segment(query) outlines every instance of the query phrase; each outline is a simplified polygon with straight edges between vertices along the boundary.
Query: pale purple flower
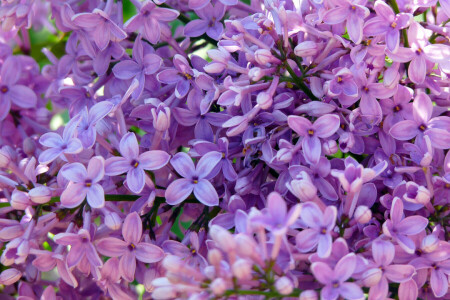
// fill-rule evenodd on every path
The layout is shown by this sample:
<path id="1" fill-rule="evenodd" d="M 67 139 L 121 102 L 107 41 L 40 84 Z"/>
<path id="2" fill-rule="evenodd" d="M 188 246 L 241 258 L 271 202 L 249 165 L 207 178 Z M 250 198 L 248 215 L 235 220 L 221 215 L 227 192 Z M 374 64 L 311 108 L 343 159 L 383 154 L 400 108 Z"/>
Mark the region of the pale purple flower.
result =
<path id="1" fill-rule="evenodd" d="M 327 114 L 320 117 L 313 124 L 306 118 L 298 116 L 289 116 L 287 120 L 289 127 L 302 137 L 302 147 L 304 156 L 310 164 L 318 164 L 322 151 L 322 145 L 319 138 L 327 138 L 331 136 L 339 129 L 340 121 L 339 117 L 337 115 Z"/>
<path id="2" fill-rule="evenodd" d="M 339 24 L 346 21 L 347 30 L 351 40 L 356 44 L 358 44 L 361 42 L 363 35 L 363 30 L 364 20 L 369 14 L 369 9 L 366 7 L 360 4 L 363 1 L 355 1 L 345 0 L 343 1 L 332 1 L 338 6 L 325 12 L 323 19 L 324 23 L 332 25 Z"/>
<path id="3" fill-rule="evenodd" d="M 374 6 L 377 16 L 371 19 L 365 23 L 363 31 L 365 35 L 374 36 L 385 34 L 386 45 L 388 49 L 392 52 L 396 52 L 398 50 L 400 38 L 400 30 L 405 28 L 409 26 L 409 22 L 412 16 L 410 14 L 404 13 L 395 14 L 392 8 L 384 2 L 380 1 L 376 1 Z"/>
<path id="4" fill-rule="evenodd" d="M 190 66 L 188 61 L 184 57 L 179 54 L 176 54 L 173 59 L 174 68 L 167 69 L 162 71 L 157 74 L 157 79 L 161 82 L 167 84 L 176 84 L 175 90 L 175 94 L 177 98 L 182 98 L 188 94 L 190 86 L 193 84 L 193 79 L 195 75 L 193 70 Z"/>
<path id="5" fill-rule="evenodd" d="M 43 151 L 39 156 L 39 162 L 42 164 L 48 164 L 54 160 L 62 155 L 67 154 L 75 154 L 80 153 L 83 149 L 82 143 L 79 139 L 74 137 L 75 132 L 78 125 L 81 120 L 80 116 L 72 118 L 66 126 L 65 126 L 62 137 L 58 134 L 54 132 L 50 132 L 46 133 L 40 137 L 39 142 L 43 145 L 49 148 L 49 149 Z"/>
<path id="6" fill-rule="evenodd" d="M 71 246 L 70 250 L 67 256 L 67 264 L 70 269 L 82 263 L 86 263 L 88 268 L 90 269 L 94 276 L 98 272 L 98 268 L 103 265 L 102 261 L 97 252 L 97 251 L 92 242 L 92 236 L 88 231 L 84 229 L 80 229 L 77 233 L 60 233 L 54 236 L 54 240 L 57 244 L 67 246 Z M 83 268 L 87 266 L 84 264 Z"/>
<path id="7" fill-rule="evenodd" d="M 419 93 L 413 101 L 413 113 L 411 119 L 400 121 L 392 126 L 389 132 L 396 140 L 409 140 L 417 136 L 420 138 L 424 135 L 429 137 L 433 147 L 439 149 L 445 149 L 450 148 L 450 117 L 442 116 L 432 118 L 433 110 L 433 105 L 429 96 L 424 93 Z"/>
<path id="8" fill-rule="evenodd" d="M 78 136 L 84 148 L 89 148 L 93 146 L 96 140 L 96 136 L 97 132 L 96 127 L 97 123 L 105 117 L 111 112 L 114 107 L 114 103 L 107 101 L 103 101 L 96 104 L 89 109 L 85 108 L 81 113 L 81 120 L 77 127 Z"/>
<path id="9" fill-rule="evenodd" d="M 127 34 L 115 23 L 111 20 L 107 13 L 102 10 L 95 8 L 92 13 L 81 13 L 77 14 L 72 17 L 72 22 L 76 25 L 84 29 L 89 32 L 94 41 L 97 46 L 101 51 L 105 49 L 108 45 L 110 41 L 117 42 L 122 40 L 126 38 Z"/>
<path id="10" fill-rule="evenodd" d="M 327 206 L 324 212 L 321 211 L 318 205 L 312 202 L 309 202 L 302 205 L 300 215 L 301 222 L 308 227 L 297 234 L 296 239 L 296 247 L 302 252 L 309 252 L 317 247 L 317 253 L 319 257 L 324 258 L 330 256 L 332 248 L 332 234 L 335 225 L 337 214 L 337 209 L 333 206 Z"/>
<path id="11" fill-rule="evenodd" d="M 403 211 L 403 203 L 401 199 L 396 197 L 393 201 L 390 213 L 390 219 L 386 220 L 383 225 L 383 232 L 386 236 L 390 237 L 399 244 L 402 249 L 408 253 L 414 253 L 415 247 L 414 243 L 408 236 L 414 235 L 419 233 L 423 231 L 428 224 L 428 220 L 421 216 L 416 215 L 405 218 Z"/>
<path id="12" fill-rule="evenodd" d="M 104 206 L 105 201 L 103 188 L 99 183 L 103 178 L 105 173 L 104 160 L 102 156 L 96 156 L 89 160 L 87 170 L 82 164 L 77 162 L 66 165 L 61 169 L 61 172 L 64 177 L 70 181 L 68 185 L 61 195 L 61 203 L 68 208 L 73 208 L 81 204 L 82 201 L 86 198 L 89 205 L 94 208 L 100 208 Z"/>
<path id="13" fill-rule="evenodd" d="M 130 190 L 134 193 L 139 193 L 143 190 L 145 183 L 145 170 L 151 170 L 151 171 L 160 169 L 166 165 L 169 161 L 170 155 L 164 151 L 160 150 L 155 150 L 149 151 L 139 154 L 139 145 L 136 137 L 133 132 L 129 132 L 123 136 L 120 142 L 119 149 L 123 157 L 113 157 L 106 160 L 105 167 L 105 174 L 109 176 L 119 175 L 125 173 L 127 174 L 127 184 Z"/>
<path id="14" fill-rule="evenodd" d="M 119 268 L 119 260 L 115 257 L 109 259 L 103 266 L 100 271 L 101 275 L 101 279 L 98 283 L 109 295 L 113 300 L 130 300 L 134 299 L 129 293 L 125 292 L 124 288 L 120 284 L 120 272 L 116 272 Z"/>
<path id="15" fill-rule="evenodd" d="M 223 26 L 221 22 L 220 22 L 224 15 L 226 10 L 226 6 L 219 2 L 215 2 L 217 3 L 213 6 L 209 3 L 204 7 L 196 11 L 196 12 L 200 19 L 193 20 L 187 24 L 184 29 L 184 33 L 186 36 L 195 37 L 200 36 L 206 32 L 207 35 L 213 39 L 218 40 L 222 34 L 223 30 Z"/>
<path id="16" fill-rule="evenodd" d="M 345 98 L 354 98 L 354 103 L 358 94 L 358 87 L 354 80 L 353 75 L 349 69 L 345 68 L 335 68 L 333 70 L 334 78 L 330 81 L 329 86 L 329 92 L 332 96 L 336 97 L 342 95 L 348 96 Z M 347 104 L 346 102 L 342 104 Z M 341 100 L 341 97 L 338 98 Z"/>
<path id="17" fill-rule="evenodd" d="M 113 237 L 107 237 L 100 240 L 96 245 L 99 252 L 104 255 L 111 257 L 120 257 L 119 269 L 117 271 L 121 274 L 123 278 L 130 282 L 134 280 L 136 268 L 136 259 L 145 263 L 154 263 L 164 259 L 164 253 L 162 249 L 152 244 L 141 241 L 143 230 L 141 218 L 135 211 L 127 216 L 122 227 L 122 235 L 124 240 Z"/>
<path id="18" fill-rule="evenodd" d="M 205 258 L 199 253 L 201 244 L 200 245 L 201 240 L 199 240 L 199 235 L 195 232 L 190 232 L 188 240 L 189 243 L 189 247 L 183 243 L 171 240 L 167 240 L 162 244 L 162 248 L 163 248 L 165 252 L 179 257 L 185 261 L 189 265 L 193 267 L 198 267 L 203 268 L 207 266 L 207 262 Z"/>
<path id="19" fill-rule="evenodd" d="M 132 96 L 135 99 L 139 98 L 143 91 L 145 86 L 146 80 L 146 75 L 150 75 L 154 74 L 159 70 L 162 65 L 162 61 L 161 57 L 156 54 L 149 52 L 151 51 L 148 47 L 148 45 L 144 45 L 141 38 L 138 38 L 135 42 L 133 46 L 133 60 L 123 60 L 114 66 L 113 71 L 114 75 L 118 78 L 124 80 L 128 80 L 133 78 L 137 80 L 139 84 L 137 88 L 133 91 Z"/>
<path id="20" fill-rule="evenodd" d="M 142 33 L 145 38 L 153 44 L 155 44 L 159 42 L 161 35 L 161 26 L 166 26 L 163 24 L 174 20 L 178 17 L 179 13 L 178 11 L 171 9 L 164 8 L 156 6 L 151 0 L 146 0 L 139 9 L 139 13 L 128 20 L 124 25 L 124 29 L 129 32 L 137 31 L 142 29 Z"/>
<path id="21" fill-rule="evenodd" d="M 173 181 L 168 187 L 165 194 L 166 202 L 171 205 L 175 205 L 180 203 L 183 201 L 193 192 L 198 201 L 207 206 L 215 206 L 219 204 L 219 198 L 216 190 L 209 180 L 211 176 L 212 171 L 220 161 L 222 157 L 221 153 L 217 152 L 210 152 L 202 157 L 195 166 L 189 155 L 183 152 L 179 152 L 170 160 L 171 164 L 174 168 L 183 178 Z"/>
<path id="22" fill-rule="evenodd" d="M 31 108 L 36 106 L 37 100 L 37 96 L 33 90 L 26 86 L 18 83 L 19 80 L 22 74 L 21 60 L 14 56 L 9 56 L 3 63 L 1 66 L 0 77 L 0 121 L 4 120 L 10 112 L 11 104 L 16 105 L 21 108 Z"/>
<path id="23" fill-rule="evenodd" d="M 410 265 L 406 265 L 392 264 L 395 254 L 395 247 L 391 242 L 379 239 L 372 243 L 372 254 L 374 262 L 370 264 L 368 269 L 362 274 L 363 282 L 370 287 L 369 298 L 378 299 L 384 299 L 388 297 L 389 281 L 399 283 L 409 281 L 415 273 L 415 268 Z"/>
<path id="24" fill-rule="evenodd" d="M 336 300 L 340 296 L 346 299 L 352 300 L 363 299 L 364 295 L 360 287 L 355 282 L 346 282 L 352 275 L 356 267 L 357 260 L 355 253 L 349 253 L 340 259 L 333 270 L 325 262 L 314 262 L 311 266 L 311 270 L 316 279 L 325 286 L 321 289 L 321 299 L 326 300 Z"/>

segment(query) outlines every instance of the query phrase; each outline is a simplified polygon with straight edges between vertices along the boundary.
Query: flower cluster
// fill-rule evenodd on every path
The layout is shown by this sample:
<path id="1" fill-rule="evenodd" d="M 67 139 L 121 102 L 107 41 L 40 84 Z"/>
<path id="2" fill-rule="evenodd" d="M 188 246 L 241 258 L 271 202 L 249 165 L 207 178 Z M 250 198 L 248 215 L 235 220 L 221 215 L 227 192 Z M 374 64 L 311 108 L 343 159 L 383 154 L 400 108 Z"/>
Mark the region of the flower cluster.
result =
<path id="1" fill-rule="evenodd" d="M 0 0 L 0 291 L 2 299 L 282 299 L 450 299 L 450 4 L 449 0 L 307 0 L 303 1 L 285 0 L 88 0 L 84 1 Z"/>

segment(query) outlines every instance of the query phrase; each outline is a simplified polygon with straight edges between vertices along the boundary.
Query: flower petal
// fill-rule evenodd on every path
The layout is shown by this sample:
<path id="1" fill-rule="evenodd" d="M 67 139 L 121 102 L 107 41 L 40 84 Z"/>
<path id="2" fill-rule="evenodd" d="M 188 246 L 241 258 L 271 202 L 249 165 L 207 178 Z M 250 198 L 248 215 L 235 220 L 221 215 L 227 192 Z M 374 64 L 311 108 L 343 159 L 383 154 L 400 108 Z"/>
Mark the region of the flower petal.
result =
<path id="1" fill-rule="evenodd" d="M 194 187 L 192 181 L 189 179 L 185 179 L 184 178 L 176 180 L 169 185 L 165 192 L 166 202 L 170 205 L 175 205 L 180 203 L 186 199 L 192 192 Z"/>
<path id="2" fill-rule="evenodd" d="M 140 261 L 144 262 L 145 263 L 154 263 L 159 261 L 163 259 L 164 257 L 164 252 L 161 248 L 156 246 L 149 243 L 139 243 L 136 248 L 136 258 Z"/>
<path id="3" fill-rule="evenodd" d="M 117 238 L 112 237 L 108 237 L 100 240 L 96 245 L 97 250 L 103 255 L 111 257 L 118 257 L 124 254 L 127 250 L 127 243 Z"/>
<path id="4" fill-rule="evenodd" d="M 146 170 L 157 170 L 163 167 L 168 163 L 170 159 L 170 155 L 166 152 L 161 150 L 151 150 L 153 151 L 148 151 L 141 154 L 138 158 L 139 163 L 142 168 Z"/>
<path id="5" fill-rule="evenodd" d="M 219 198 L 216 190 L 214 187 L 208 180 L 204 179 L 200 179 L 196 185 L 195 183 L 193 189 L 195 197 L 202 203 L 207 206 L 217 206 L 219 203 Z"/>
<path id="6" fill-rule="evenodd" d="M 136 245 L 140 242 L 142 235 L 142 223 L 141 219 L 137 213 L 138 212 L 133 212 L 127 216 L 124 222 L 122 229 L 122 234 L 126 242 L 135 244 Z"/>

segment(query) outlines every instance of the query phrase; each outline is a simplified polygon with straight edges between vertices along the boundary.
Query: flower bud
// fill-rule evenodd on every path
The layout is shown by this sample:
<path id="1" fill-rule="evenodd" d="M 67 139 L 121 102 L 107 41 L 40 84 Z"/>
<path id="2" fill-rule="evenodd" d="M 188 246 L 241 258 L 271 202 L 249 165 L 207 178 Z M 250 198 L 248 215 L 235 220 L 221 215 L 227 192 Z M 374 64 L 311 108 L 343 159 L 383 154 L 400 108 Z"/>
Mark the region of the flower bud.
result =
<path id="1" fill-rule="evenodd" d="M 323 145 L 324 154 L 327 155 L 333 155 L 338 152 L 338 148 L 337 144 L 335 140 L 328 140 L 324 142 Z"/>
<path id="2" fill-rule="evenodd" d="M 274 61 L 274 58 L 270 51 L 266 49 L 259 49 L 255 51 L 254 56 L 257 63 L 263 65 L 270 63 Z"/>
<path id="3" fill-rule="evenodd" d="M 234 276 L 241 280 L 247 280 L 251 279 L 252 265 L 253 264 L 249 261 L 244 259 L 238 259 L 232 266 L 232 272 Z"/>
<path id="4" fill-rule="evenodd" d="M 254 239 L 245 234 L 238 234 L 235 238 L 237 245 L 237 251 L 240 256 L 245 257 L 252 257 L 255 253 L 255 249 L 259 248 Z"/>
<path id="5" fill-rule="evenodd" d="M 275 287 L 278 292 L 283 295 L 288 295 L 292 293 L 293 289 L 293 285 L 290 279 L 285 276 L 284 276 L 280 278 L 275 282 Z"/>
<path id="6" fill-rule="evenodd" d="M 208 251 L 208 260 L 211 264 L 216 266 L 220 264 L 223 258 L 222 254 L 221 253 L 218 249 L 212 249 Z"/>
<path id="7" fill-rule="evenodd" d="M 357 207 L 354 214 L 354 217 L 357 222 L 361 224 L 366 224 L 370 221 L 372 217 L 372 213 L 370 209 L 367 206 L 361 205 Z"/>
<path id="8" fill-rule="evenodd" d="M 228 253 L 229 252 L 235 251 L 236 247 L 236 243 L 234 239 L 232 234 L 227 230 L 217 225 L 213 225 L 210 229 L 210 234 L 212 238 L 218 245 L 222 250 Z"/>
<path id="9" fill-rule="evenodd" d="M 13 151 L 9 146 L 5 146 L 0 149 L 0 168 L 6 168 L 13 159 L 12 159 L 13 157 L 11 151 Z"/>
<path id="10" fill-rule="evenodd" d="M 265 74 L 263 70 L 262 69 L 258 67 L 254 67 L 249 70 L 248 75 L 250 79 L 251 80 L 255 82 L 259 81 Z"/>
<path id="11" fill-rule="evenodd" d="M 220 73 L 224 71 L 227 65 L 219 62 L 211 62 L 204 66 L 204 71 L 208 73 L 214 73 L 212 74 Z"/>
<path id="12" fill-rule="evenodd" d="M 425 187 L 424 186 L 420 186 L 414 182 L 411 181 L 406 183 L 406 191 L 403 197 L 406 201 L 413 203 L 415 203 L 425 205 L 430 201 L 431 195 L 430 191 Z"/>
<path id="13" fill-rule="evenodd" d="M 18 190 L 14 190 L 11 196 L 11 205 L 14 209 L 19 210 L 24 210 L 29 206 L 33 204 L 30 202 L 28 194 L 24 192 Z"/>
<path id="14" fill-rule="evenodd" d="M 208 56 L 214 61 L 212 62 L 217 62 L 221 63 L 225 65 L 227 64 L 230 58 L 230 54 L 226 51 L 223 49 L 212 49 L 207 51 Z"/>
<path id="15" fill-rule="evenodd" d="M 302 171 L 301 174 L 302 179 L 296 180 L 292 180 L 287 186 L 291 193 L 293 194 L 302 201 L 312 201 L 317 195 L 317 189 L 315 185 L 314 185 L 306 172 Z"/>
<path id="16" fill-rule="evenodd" d="M 39 186 L 30 190 L 28 194 L 29 194 L 30 199 L 35 203 L 41 204 L 49 202 L 51 200 L 52 192 L 50 188 L 46 186 Z"/>
<path id="17" fill-rule="evenodd" d="M 32 138 L 28 137 L 24 139 L 23 144 L 23 151 L 28 155 L 33 155 L 36 149 L 36 144 L 34 140 Z"/>
<path id="18" fill-rule="evenodd" d="M 210 285 L 210 287 L 212 291 L 216 296 L 220 296 L 221 295 L 227 290 L 227 286 L 225 281 L 221 278 L 216 278 Z"/>
<path id="19" fill-rule="evenodd" d="M 421 243 L 421 247 L 420 247 L 424 252 L 429 253 L 433 252 L 438 247 L 439 243 L 440 240 L 433 234 L 432 235 L 428 235 L 424 238 L 423 239 Z"/>
<path id="20" fill-rule="evenodd" d="M 381 279 L 383 274 L 381 270 L 377 268 L 373 268 L 366 271 L 362 274 L 362 281 L 364 285 L 370 287 L 376 285 Z"/>
<path id="21" fill-rule="evenodd" d="M 118 214 L 114 212 L 109 212 L 105 214 L 105 225 L 112 230 L 116 230 L 120 229 L 122 224 L 122 220 Z"/>
<path id="22" fill-rule="evenodd" d="M 267 109 L 271 107 L 273 103 L 273 99 L 271 95 L 269 93 L 265 92 L 260 92 L 257 97 L 257 102 L 260 106 L 263 109 Z"/>
<path id="23" fill-rule="evenodd" d="M 171 286 L 166 286 L 162 287 L 159 287 L 155 289 L 152 293 L 152 298 L 158 300 L 175 299 L 177 295 L 176 290 Z"/>
<path id="24" fill-rule="evenodd" d="M 313 290 L 306 290 L 300 293 L 299 300 L 317 300 L 318 298 L 317 292 Z"/>
<path id="25" fill-rule="evenodd" d="M 158 131 L 164 132 L 165 131 L 170 127 L 170 108 L 162 104 L 160 104 L 157 109 L 153 108 L 152 107 L 151 111 L 153 118 L 153 127 Z"/>
<path id="26" fill-rule="evenodd" d="M 312 56 L 317 54 L 318 52 L 318 48 L 316 43 L 312 41 L 306 41 L 299 43 L 294 49 L 295 56 L 296 55 L 302 57 L 308 56 Z"/>
<path id="27" fill-rule="evenodd" d="M 12 284 L 16 282 L 22 277 L 22 273 L 18 270 L 14 268 L 10 268 L 3 271 L 0 275 L 0 284 L 7 286 Z"/>

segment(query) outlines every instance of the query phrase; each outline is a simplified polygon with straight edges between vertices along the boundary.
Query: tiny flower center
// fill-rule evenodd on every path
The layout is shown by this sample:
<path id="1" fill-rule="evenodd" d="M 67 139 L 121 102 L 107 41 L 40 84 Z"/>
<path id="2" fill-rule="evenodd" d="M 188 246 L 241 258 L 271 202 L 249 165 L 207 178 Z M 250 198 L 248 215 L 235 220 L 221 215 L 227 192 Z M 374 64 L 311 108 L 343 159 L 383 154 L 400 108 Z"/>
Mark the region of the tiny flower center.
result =
<path id="1" fill-rule="evenodd" d="M 416 51 L 416 54 L 419 55 L 424 51 L 420 48 L 419 47 Z"/>
<path id="2" fill-rule="evenodd" d="M 333 288 L 338 288 L 339 286 L 339 282 L 335 281 L 332 283 Z"/>
<path id="3" fill-rule="evenodd" d="M 291 82 L 287 82 L 286 85 L 287 88 L 293 88 L 293 84 Z"/>
<path id="4" fill-rule="evenodd" d="M 91 96 L 90 92 L 86 92 L 85 94 L 86 98 L 91 98 Z"/>
<path id="5" fill-rule="evenodd" d="M 139 166 L 139 162 L 137 160 L 133 160 L 131 163 L 131 167 L 132 165 L 135 169 L 136 168 Z"/>
<path id="6" fill-rule="evenodd" d="M 396 28 L 397 24 L 396 22 L 392 22 L 390 26 L 393 28 Z"/>
<path id="7" fill-rule="evenodd" d="M 226 157 L 225 153 L 222 153 L 222 158 L 225 158 Z"/>
<path id="8" fill-rule="evenodd" d="M 370 47 L 370 45 L 372 41 L 370 38 L 369 41 L 368 39 L 366 43 L 368 47 L 369 45 Z"/>
<path id="9" fill-rule="evenodd" d="M 128 247 L 129 250 L 132 251 L 137 247 L 132 243 L 130 243 Z"/>
<path id="10" fill-rule="evenodd" d="M 88 179 L 85 181 L 85 187 L 91 187 L 92 185 L 92 180 Z"/>
<path id="11" fill-rule="evenodd" d="M 192 76 L 191 75 L 187 73 L 183 73 L 183 75 L 186 79 L 191 80 L 192 78 Z"/>
<path id="12" fill-rule="evenodd" d="M 351 10 L 356 10 L 356 6 L 354 5 L 352 5 L 351 8 Z"/>
<path id="13" fill-rule="evenodd" d="M 1 93 L 5 94 L 5 92 L 6 94 L 9 90 L 7 86 L 2 86 L 0 89 Z"/>
<path id="14" fill-rule="evenodd" d="M 337 82 L 339 83 L 343 81 L 342 77 L 341 76 L 337 76 Z"/>
<path id="15" fill-rule="evenodd" d="M 424 131 L 427 129 L 426 125 L 423 124 L 419 126 L 419 130 L 423 132 Z"/>
<path id="16" fill-rule="evenodd" d="M 192 254 L 195 254 L 196 252 L 195 248 L 194 250 L 193 248 L 191 251 Z"/>
<path id="17" fill-rule="evenodd" d="M 311 137 L 312 136 L 314 135 L 314 130 L 310 129 L 309 128 L 308 133 Z"/>
<path id="18" fill-rule="evenodd" d="M 445 186 L 446 189 L 450 189 L 450 183 L 446 183 Z"/>
<path id="19" fill-rule="evenodd" d="M 322 234 L 326 234 L 327 232 L 326 228 L 321 228 L 320 233 Z"/>
<path id="20" fill-rule="evenodd" d="M 216 21 L 216 19 L 214 16 L 209 23 L 208 25 L 209 27 L 213 27 Z"/>
<path id="21" fill-rule="evenodd" d="M 370 89 L 366 86 L 362 89 L 366 92 L 370 91 L 368 90 Z"/>
<path id="22" fill-rule="evenodd" d="M 397 105 L 393 108 L 394 112 L 399 112 L 401 110 L 401 106 L 399 105 Z"/>
<path id="23" fill-rule="evenodd" d="M 194 184 L 198 184 L 198 177 L 193 177 L 192 181 Z"/>

